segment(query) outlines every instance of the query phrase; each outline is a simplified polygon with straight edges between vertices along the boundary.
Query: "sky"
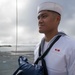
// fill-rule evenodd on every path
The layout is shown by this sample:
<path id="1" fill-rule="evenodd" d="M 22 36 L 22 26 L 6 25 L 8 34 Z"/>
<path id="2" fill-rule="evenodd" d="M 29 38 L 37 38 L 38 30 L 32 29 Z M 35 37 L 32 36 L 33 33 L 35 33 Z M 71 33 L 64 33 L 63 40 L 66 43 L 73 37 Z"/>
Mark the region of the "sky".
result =
<path id="1" fill-rule="evenodd" d="M 17 11 L 16 8 L 16 0 L 0 0 L 0 45 L 5 45 L 3 44 L 8 45 L 8 44 L 12 45 L 16 44 L 16 28 L 17 26 L 17 38 L 18 36 L 17 40 L 18 44 L 35 44 L 39 42 L 43 36 L 43 34 L 40 34 L 38 31 L 37 15 L 37 7 L 40 3 L 49 1 L 51 2 L 55 2 L 60 4 L 61 6 L 62 4 L 63 9 L 61 21 L 59 26 L 59 30 L 63 31 L 70 36 L 75 38 L 75 3 L 74 5 L 75 1 L 75 0 L 17 0 Z M 16 26 L 16 22 L 16 21 L 18 22 Z"/>

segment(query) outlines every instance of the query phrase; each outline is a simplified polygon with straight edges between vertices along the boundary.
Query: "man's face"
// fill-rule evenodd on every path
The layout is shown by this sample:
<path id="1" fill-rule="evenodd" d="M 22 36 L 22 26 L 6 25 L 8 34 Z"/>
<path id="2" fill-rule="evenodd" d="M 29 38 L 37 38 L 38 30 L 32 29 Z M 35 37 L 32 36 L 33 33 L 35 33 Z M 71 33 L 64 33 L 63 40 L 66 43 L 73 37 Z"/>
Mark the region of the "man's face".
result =
<path id="1" fill-rule="evenodd" d="M 39 32 L 42 33 L 47 33 L 52 31 L 57 28 L 56 19 L 54 13 L 49 11 L 43 11 L 39 12 L 38 16 L 38 20 Z"/>

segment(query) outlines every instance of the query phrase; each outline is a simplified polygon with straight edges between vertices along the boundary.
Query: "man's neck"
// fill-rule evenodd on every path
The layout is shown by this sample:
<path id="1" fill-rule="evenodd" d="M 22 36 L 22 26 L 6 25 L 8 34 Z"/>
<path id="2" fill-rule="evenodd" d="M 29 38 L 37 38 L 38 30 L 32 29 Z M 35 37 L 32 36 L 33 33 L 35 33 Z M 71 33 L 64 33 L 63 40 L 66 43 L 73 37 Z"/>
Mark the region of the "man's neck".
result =
<path id="1" fill-rule="evenodd" d="M 49 33 L 45 34 L 45 41 L 49 42 L 54 36 L 58 34 L 58 32 L 53 32 L 55 33 Z"/>

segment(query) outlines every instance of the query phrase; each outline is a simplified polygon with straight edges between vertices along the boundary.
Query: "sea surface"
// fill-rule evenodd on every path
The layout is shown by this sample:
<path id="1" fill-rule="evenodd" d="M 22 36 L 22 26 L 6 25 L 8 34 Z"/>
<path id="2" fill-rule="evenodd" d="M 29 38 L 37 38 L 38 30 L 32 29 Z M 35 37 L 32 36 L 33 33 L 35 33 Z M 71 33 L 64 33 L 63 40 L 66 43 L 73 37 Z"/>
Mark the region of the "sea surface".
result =
<path id="1" fill-rule="evenodd" d="M 0 75 L 13 75 L 13 74 L 18 67 L 19 67 L 18 62 L 18 60 L 19 56 L 23 56 L 27 57 L 29 62 L 32 63 L 33 63 L 34 57 L 33 53 L 35 48 L 35 46 L 31 45 L 27 45 L 25 46 L 19 46 L 18 45 L 17 50 L 16 52 L 16 47 L 15 46 L 9 47 L 0 47 Z"/>
<path id="2" fill-rule="evenodd" d="M 35 45 L 26 45 L 24 46 L 17 46 L 17 48 L 16 50 L 16 46 L 6 47 L 0 47 L 0 52 L 4 52 L 13 51 L 34 51 L 35 47 Z"/>

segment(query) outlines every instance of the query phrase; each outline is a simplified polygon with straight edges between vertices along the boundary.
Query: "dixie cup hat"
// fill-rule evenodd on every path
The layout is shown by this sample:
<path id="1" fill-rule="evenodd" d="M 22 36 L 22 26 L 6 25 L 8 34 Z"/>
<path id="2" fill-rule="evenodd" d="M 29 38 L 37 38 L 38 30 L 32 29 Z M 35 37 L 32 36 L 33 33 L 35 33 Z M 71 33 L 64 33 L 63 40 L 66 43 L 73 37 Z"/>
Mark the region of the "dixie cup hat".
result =
<path id="1" fill-rule="evenodd" d="M 45 2 L 41 4 L 40 4 L 37 9 L 37 11 L 38 13 L 43 10 L 48 10 L 56 12 L 60 14 L 61 16 L 62 12 L 62 6 L 56 3 L 52 2 Z"/>

